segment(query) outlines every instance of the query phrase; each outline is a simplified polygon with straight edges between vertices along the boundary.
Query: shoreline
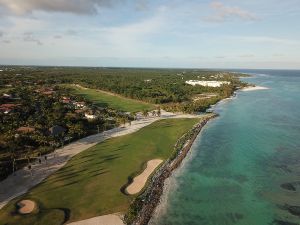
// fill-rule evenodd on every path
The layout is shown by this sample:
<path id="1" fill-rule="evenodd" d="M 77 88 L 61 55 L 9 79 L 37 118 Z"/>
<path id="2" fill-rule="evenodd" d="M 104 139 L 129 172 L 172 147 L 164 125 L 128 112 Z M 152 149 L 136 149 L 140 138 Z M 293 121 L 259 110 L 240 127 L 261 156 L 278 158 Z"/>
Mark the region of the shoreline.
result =
<path id="1" fill-rule="evenodd" d="M 264 90 L 268 90 L 269 88 L 268 87 L 260 86 L 249 86 L 245 87 L 241 89 L 240 90 L 240 91 L 245 92 L 251 91 Z"/>
<path id="2" fill-rule="evenodd" d="M 213 114 L 208 116 L 201 121 L 197 124 L 188 132 L 181 137 L 177 142 L 174 147 L 175 151 L 175 155 L 171 156 L 157 171 L 152 177 L 150 183 L 144 192 L 133 201 L 128 212 L 124 218 L 125 224 L 140 225 L 144 225 L 148 224 L 155 210 L 159 203 L 164 190 L 165 180 L 172 175 L 173 171 L 179 167 L 186 156 L 189 152 L 195 140 L 202 129 L 211 119 L 216 118 L 219 114 Z"/>

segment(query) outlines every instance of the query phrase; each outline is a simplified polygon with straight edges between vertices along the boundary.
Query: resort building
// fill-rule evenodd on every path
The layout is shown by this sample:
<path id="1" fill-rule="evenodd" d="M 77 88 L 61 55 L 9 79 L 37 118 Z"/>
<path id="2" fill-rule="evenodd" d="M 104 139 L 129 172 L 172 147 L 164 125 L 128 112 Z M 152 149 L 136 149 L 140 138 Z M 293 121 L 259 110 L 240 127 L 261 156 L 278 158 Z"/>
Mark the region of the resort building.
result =
<path id="1" fill-rule="evenodd" d="M 231 83 L 227 81 L 207 81 L 191 80 L 187 80 L 189 81 L 184 82 L 193 86 L 198 85 L 212 87 L 220 87 L 222 85 L 227 85 Z"/>

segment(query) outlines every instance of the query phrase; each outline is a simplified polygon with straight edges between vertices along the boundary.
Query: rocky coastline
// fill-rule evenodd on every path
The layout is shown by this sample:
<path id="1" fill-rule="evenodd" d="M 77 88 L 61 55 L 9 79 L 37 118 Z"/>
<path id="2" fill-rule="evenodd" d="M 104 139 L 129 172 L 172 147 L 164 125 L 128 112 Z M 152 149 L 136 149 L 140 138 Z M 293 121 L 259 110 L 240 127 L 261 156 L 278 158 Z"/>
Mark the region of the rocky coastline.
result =
<path id="1" fill-rule="evenodd" d="M 174 147 L 175 152 L 174 155 L 161 166 L 152 177 L 147 188 L 146 188 L 144 192 L 133 201 L 128 212 L 124 217 L 125 224 L 136 225 L 145 225 L 149 222 L 156 207 L 159 203 L 162 195 L 165 181 L 172 173 L 176 168 L 178 168 L 188 153 L 193 143 L 197 136 L 208 121 L 218 116 L 217 114 L 212 114 L 207 116 L 203 119 L 197 124 L 188 132 L 181 137 L 176 143 Z"/>

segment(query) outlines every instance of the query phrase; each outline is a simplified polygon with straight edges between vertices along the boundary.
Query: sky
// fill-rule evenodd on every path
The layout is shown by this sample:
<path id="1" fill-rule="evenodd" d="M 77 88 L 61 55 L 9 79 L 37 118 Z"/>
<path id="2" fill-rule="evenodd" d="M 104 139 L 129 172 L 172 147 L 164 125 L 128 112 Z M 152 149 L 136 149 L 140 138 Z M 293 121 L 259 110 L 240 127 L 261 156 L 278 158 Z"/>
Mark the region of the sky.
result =
<path id="1" fill-rule="evenodd" d="M 0 0 L 0 64 L 31 65 L 76 66 L 131 67 L 171 67 L 194 68 L 231 68 L 300 69 L 300 0 L 180 0 L 31 0 Z"/>

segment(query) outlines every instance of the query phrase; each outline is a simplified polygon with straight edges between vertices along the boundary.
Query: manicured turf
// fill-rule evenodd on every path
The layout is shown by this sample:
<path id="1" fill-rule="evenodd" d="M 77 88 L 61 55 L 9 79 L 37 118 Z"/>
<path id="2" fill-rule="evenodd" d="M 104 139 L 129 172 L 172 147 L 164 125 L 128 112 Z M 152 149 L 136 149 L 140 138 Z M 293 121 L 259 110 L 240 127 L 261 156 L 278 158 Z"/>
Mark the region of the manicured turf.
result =
<path id="1" fill-rule="evenodd" d="M 95 89 L 84 89 L 79 87 L 69 86 L 71 85 L 67 86 L 72 88 L 74 94 L 80 95 L 84 97 L 97 105 L 101 107 L 109 107 L 128 112 L 138 112 L 144 110 L 151 110 L 155 109 L 155 105 L 148 103 L 127 98 L 116 95 L 109 94 Z"/>
<path id="2" fill-rule="evenodd" d="M 125 212 L 134 197 L 124 195 L 119 189 L 126 183 L 129 176 L 140 171 L 145 163 L 149 160 L 159 158 L 165 160 L 173 153 L 173 148 L 178 138 L 191 129 L 193 125 L 199 121 L 199 119 L 167 119 L 158 121 L 132 134 L 107 140 L 73 157 L 64 167 L 44 181 L 43 183 L 34 188 L 26 195 L 13 201 L 0 211 L 0 224 L 28 225 L 35 224 L 41 224 L 41 219 L 51 221 L 51 225 L 57 225 L 63 223 L 62 211 L 66 212 L 70 211 L 70 221 L 75 221 L 106 214 L 117 212 Z M 26 198 L 32 199 L 38 202 L 40 206 L 40 212 L 35 215 L 22 216 L 18 215 L 11 215 L 16 210 L 14 205 L 18 200 Z"/>

